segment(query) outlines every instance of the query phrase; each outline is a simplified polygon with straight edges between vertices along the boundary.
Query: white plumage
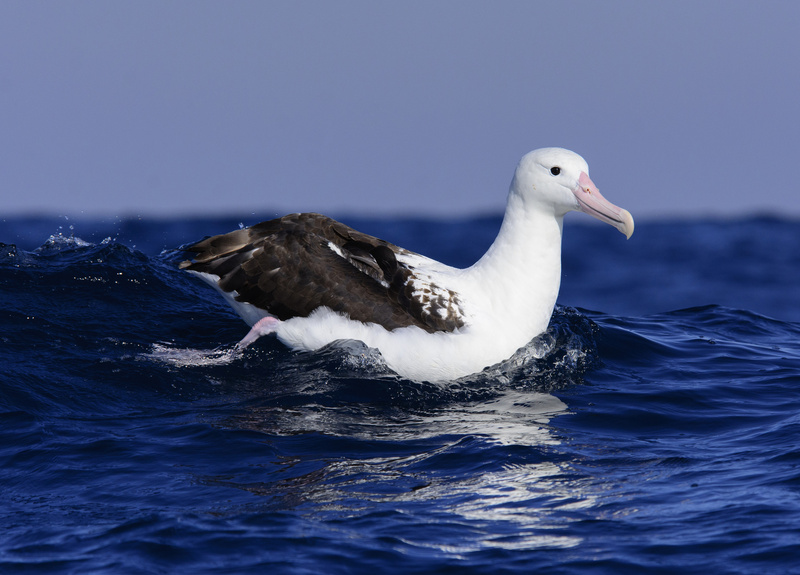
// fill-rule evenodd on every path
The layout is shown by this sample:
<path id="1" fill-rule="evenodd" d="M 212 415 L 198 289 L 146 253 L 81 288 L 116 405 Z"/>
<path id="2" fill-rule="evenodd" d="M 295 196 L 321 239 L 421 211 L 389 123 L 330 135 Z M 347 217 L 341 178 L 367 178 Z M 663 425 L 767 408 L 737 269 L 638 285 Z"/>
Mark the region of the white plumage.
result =
<path id="1" fill-rule="evenodd" d="M 247 345 L 262 335 L 272 333 L 294 350 L 315 350 L 336 340 L 356 339 L 380 351 L 387 365 L 398 374 L 412 380 L 445 381 L 476 373 L 507 358 L 547 328 L 557 297 L 560 283 L 562 222 L 567 211 L 580 210 L 613 225 L 628 237 L 633 233 L 633 220 L 628 212 L 606 201 L 588 177 L 588 165 L 577 153 L 558 148 L 545 148 L 526 154 L 518 165 L 510 187 L 505 214 L 498 236 L 483 258 L 467 269 L 457 269 L 354 231 L 331 220 L 326 220 L 352 233 L 343 240 L 344 232 L 325 232 L 324 251 L 295 248 L 279 262 L 267 265 L 273 251 L 283 254 L 275 243 L 287 234 L 275 233 L 275 224 L 256 241 L 253 233 L 243 241 L 236 232 L 206 240 L 188 249 L 199 254 L 195 261 L 181 264 L 215 286 L 253 329 L 241 343 Z M 286 262 L 291 261 L 305 272 L 318 269 L 311 258 L 327 260 L 318 284 L 329 286 L 330 296 L 313 291 L 314 302 L 303 308 L 278 292 L 293 280 Z M 344 291 L 353 301 L 339 301 L 346 297 L 332 290 L 353 281 Z M 233 234 L 239 242 L 219 249 L 218 244 Z M 265 274 L 276 276 L 274 289 Z M 257 271 L 250 259 L 261 257 Z M 372 307 L 358 308 L 366 300 Z M 383 317 L 392 312 L 391 321 Z"/>

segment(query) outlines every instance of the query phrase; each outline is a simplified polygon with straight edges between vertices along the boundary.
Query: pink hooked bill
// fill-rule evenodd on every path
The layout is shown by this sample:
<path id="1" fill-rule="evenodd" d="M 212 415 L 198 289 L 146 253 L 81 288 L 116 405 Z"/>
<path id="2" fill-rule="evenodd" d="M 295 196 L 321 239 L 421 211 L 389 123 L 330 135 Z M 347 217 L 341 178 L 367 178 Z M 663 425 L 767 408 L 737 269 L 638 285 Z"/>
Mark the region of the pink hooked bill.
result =
<path id="1" fill-rule="evenodd" d="M 615 227 L 629 239 L 634 232 L 634 220 L 628 211 L 613 204 L 604 198 L 600 193 L 598 189 L 586 173 L 581 172 L 578 182 L 578 187 L 572 190 L 578 202 L 579 210 Z"/>

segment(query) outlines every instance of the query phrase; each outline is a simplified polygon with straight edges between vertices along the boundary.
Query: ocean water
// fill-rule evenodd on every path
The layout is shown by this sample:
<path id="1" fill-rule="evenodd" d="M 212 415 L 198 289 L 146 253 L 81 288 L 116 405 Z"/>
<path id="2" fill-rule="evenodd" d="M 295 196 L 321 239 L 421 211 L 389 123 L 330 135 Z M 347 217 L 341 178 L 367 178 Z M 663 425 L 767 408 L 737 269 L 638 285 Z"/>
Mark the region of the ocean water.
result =
<path id="1" fill-rule="evenodd" d="M 73 221 L 53 218 L 5 219 L 0 229 L 0 573 L 493 573 L 800 573 L 800 222 L 765 217 L 730 221 L 642 221 L 629 242 L 611 228 L 569 215 L 565 224 L 562 290 L 549 331 L 502 365 L 449 385 L 411 383 L 389 373 L 372 350 L 347 342 L 312 354 L 291 352 L 268 337 L 239 354 L 232 347 L 248 330 L 210 287 L 176 269 L 179 245 L 259 220 L 252 215 L 241 219 Z M 469 265 L 492 242 L 500 218 L 452 221 L 346 219 L 357 228 L 455 265 Z"/>

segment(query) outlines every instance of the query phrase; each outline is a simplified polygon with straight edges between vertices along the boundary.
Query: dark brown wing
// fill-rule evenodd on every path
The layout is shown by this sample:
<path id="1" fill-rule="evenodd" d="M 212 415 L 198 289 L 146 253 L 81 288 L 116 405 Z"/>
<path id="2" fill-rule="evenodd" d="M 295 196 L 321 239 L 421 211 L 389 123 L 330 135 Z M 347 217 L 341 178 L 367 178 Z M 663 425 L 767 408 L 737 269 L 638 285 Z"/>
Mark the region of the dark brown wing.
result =
<path id="1" fill-rule="evenodd" d="M 193 261 L 183 261 L 180 268 L 219 276 L 218 286 L 224 291 L 237 293 L 236 299 L 256 306 L 283 320 L 295 317 L 305 317 L 321 306 L 346 314 L 353 320 L 377 323 L 389 330 L 414 325 L 429 331 L 451 331 L 463 325 L 459 318 L 431 312 L 430 302 L 416 301 L 412 296 L 415 289 L 413 271 L 399 264 L 396 255 L 406 253 L 402 248 L 360 232 L 320 214 L 294 214 L 203 240 L 185 249 L 196 254 Z"/>

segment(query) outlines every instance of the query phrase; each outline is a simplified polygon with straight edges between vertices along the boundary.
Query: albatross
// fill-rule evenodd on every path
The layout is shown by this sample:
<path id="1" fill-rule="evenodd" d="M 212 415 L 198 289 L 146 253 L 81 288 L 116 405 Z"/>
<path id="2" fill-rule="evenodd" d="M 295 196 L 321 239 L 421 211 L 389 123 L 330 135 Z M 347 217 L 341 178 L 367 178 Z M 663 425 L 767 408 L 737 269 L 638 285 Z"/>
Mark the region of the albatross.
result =
<path id="1" fill-rule="evenodd" d="M 252 329 L 237 345 L 240 349 L 271 333 L 292 350 L 313 351 L 338 340 L 358 340 L 379 351 L 387 366 L 401 377 L 417 381 L 440 382 L 462 378 L 505 360 L 547 329 L 560 287 L 563 218 L 568 211 L 579 210 L 615 227 L 629 239 L 635 227 L 631 213 L 607 201 L 589 177 L 588 163 L 576 153 L 562 148 L 544 148 L 527 153 L 519 162 L 510 186 L 504 217 L 498 235 L 486 253 L 470 268 L 455 268 L 358 231 L 319 213 L 296 213 L 202 240 L 184 249 L 195 256 L 178 265 L 215 287 Z"/>

